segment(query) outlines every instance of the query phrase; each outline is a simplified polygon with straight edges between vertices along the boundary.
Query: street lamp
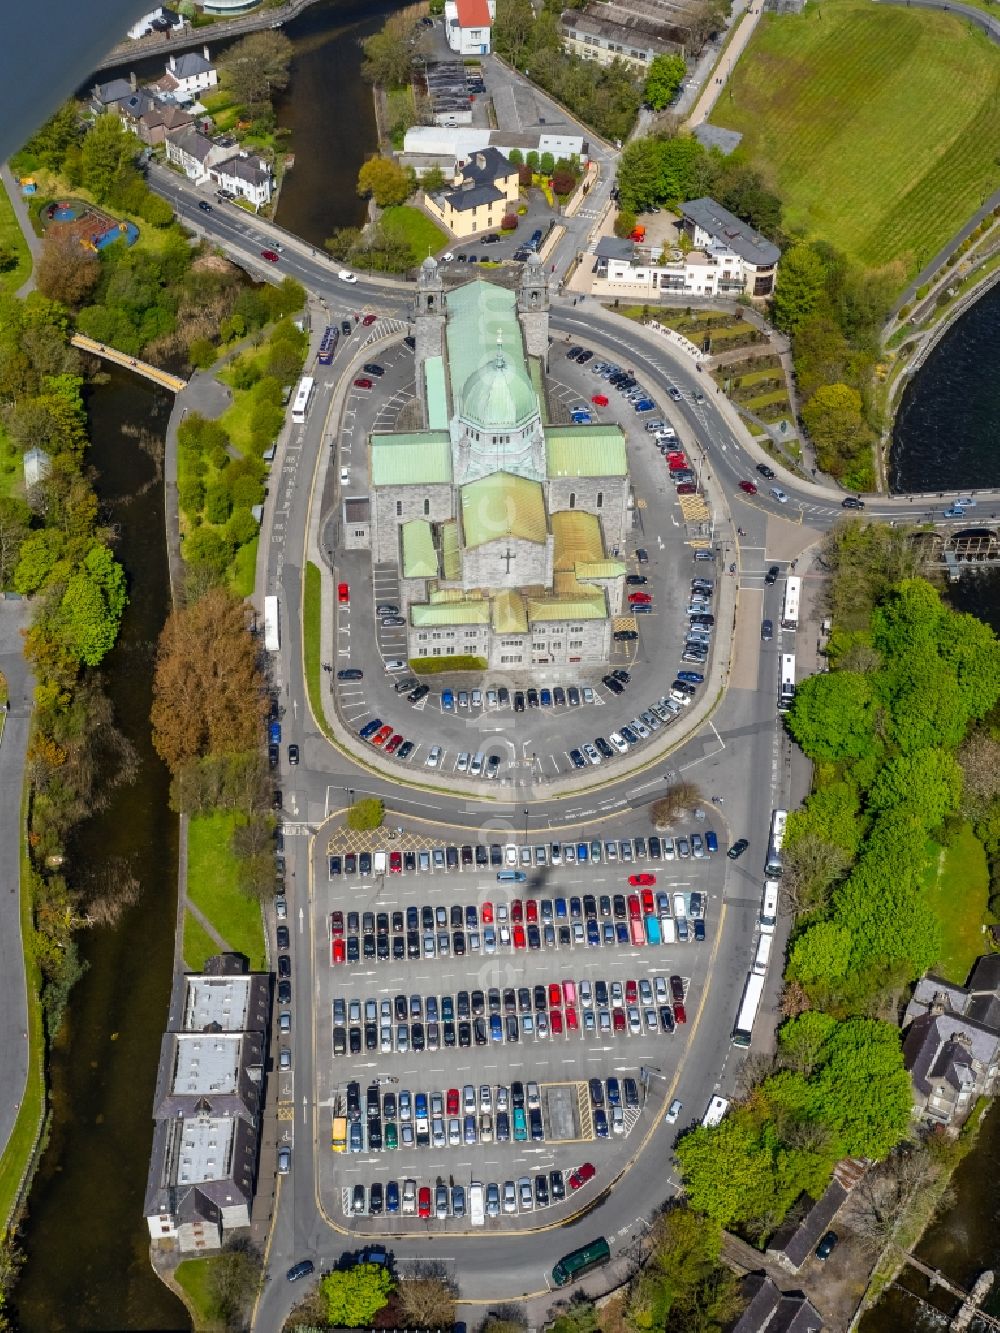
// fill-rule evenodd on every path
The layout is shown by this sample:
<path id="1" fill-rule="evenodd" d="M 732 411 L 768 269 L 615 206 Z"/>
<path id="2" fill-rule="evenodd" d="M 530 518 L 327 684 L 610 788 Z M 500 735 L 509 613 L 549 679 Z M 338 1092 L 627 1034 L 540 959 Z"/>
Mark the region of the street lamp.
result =
<path id="1" fill-rule="evenodd" d="M 529 810 L 526 806 L 523 810 L 525 822 L 525 845 L 528 841 L 528 828 Z"/>

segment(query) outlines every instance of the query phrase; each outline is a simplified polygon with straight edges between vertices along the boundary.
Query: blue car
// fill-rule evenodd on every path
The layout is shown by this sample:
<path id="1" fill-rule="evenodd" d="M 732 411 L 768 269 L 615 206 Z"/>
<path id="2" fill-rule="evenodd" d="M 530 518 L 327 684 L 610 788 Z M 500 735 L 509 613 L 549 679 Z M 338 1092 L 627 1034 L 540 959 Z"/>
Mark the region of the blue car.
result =
<path id="1" fill-rule="evenodd" d="M 655 404 L 652 399 L 645 398 L 637 401 L 634 405 L 634 411 L 639 414 L 649 412 L 655 410 Z"/>
<path id="2" fill-rule="evenodd" d="M 280 744 L 281 740 L 281 726 L 279 721 L 271 721 L 269 725 L 269 742 L 273 744 Z"/>
<path id="3" fill-rule="evenodd" d="M 387 1214 L 395 1214 L 399 1212 L 400 1201 L 399 1186 L 397 1181 L 390 1180 L 386 1185 L 385 1202 L 385 1206 Z"/>
<path id="4" fill-rule="evenodd" d="M 503 1039 L 503 1033 L 502 1020 L 500 1014 L 494 1014 L 490 1016 L 490 1037 L 493 1042 L 501 1042 Z"/>
<path id="5" fill-rule="evenodd" d="M 597 921 L 590 919 L 587 922 L 587 943 L 589 947 L 599 947 L 601 942 L 599 927 Z"/>
<path id="6" fill-rule="evenodd" d="M 589 858 L 588 845 L 584 842 L 577 843 L 577 861 L 581 864 L 586 864 Z"/>
<path id="7" fill-rule="evenodd" d="M 550 689 L 546 688 L 542 688 L 540 691 L 540 701 L 541 705 L 547 707 L 552 705 L 552 694 Z"/>
<path id="8" fill-rule="evenodd" d="M 359 735 L 361 739 L 367 740 L 381 728 L 382 722 L 380 718 L 376 718 L 371 720 L 360 730 Z"/>
<path id="9" fill-rule="evenodd" d="M 554 901 L 554 906 L 555 918 L 559 920 L 565 920 L 567 917 L 567 905 L 565 897 L 557 897 Z"/>
<path id="10" fill-rule="evenodd" d="M 953 505 L 944 511 L 943 516 L 945 518 L 961 518 L 965 517 L 965 510 L 961 506 Z"/>
<path id="11" fill-rule="evenodd" d="M 687 670 L 681 670 L 676 673 L 679 680 L 696 685 L 704 682 L 704 674 Z"/>
<path id="12" fill-rule="evenodd" d="M 593 419 L 590 413 L 586 412 L 576 411 L 571 414 L 574 424 L 592 424 Z"/>
<path id="13" fill-rule="evenodd" d="M 712 830 L 707 830 L 705 836 L 705 843 L 708 853 L 712 854 L 718 852 L 718 842 L 716 833 Z"/>
<path id="14" fill-rule="evenodd" d="M 446 710 L 453 710 L 455 702 L 453 690 L 449 689 L 445 689 L 442 694 L 442 707 Z"/>

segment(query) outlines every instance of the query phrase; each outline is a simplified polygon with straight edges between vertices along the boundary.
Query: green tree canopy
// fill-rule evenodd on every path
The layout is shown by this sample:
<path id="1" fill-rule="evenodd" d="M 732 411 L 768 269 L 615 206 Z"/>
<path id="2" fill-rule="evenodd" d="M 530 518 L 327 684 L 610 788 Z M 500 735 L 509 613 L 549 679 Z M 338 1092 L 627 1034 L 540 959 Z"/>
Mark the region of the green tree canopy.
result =
<path id="1" fill-rule="evenodd" d="M 962 788 L 961 768 L 952 754 L 942 749 L 925 749 L 891 759 L 879 771 L 869 793 L 869 804 L 874 810 L 904 809 L 921 820 L 927 829 L 932 829 L 957 808 Z"/>
<path id="2" fill-rule="evenodd" d="M 384 803 L 380 798 L 366 797 L 356 801 L 349 809 L 346 822 L 349 829 L 357 831 L 370 831 L 381 827 L 384 819 Z"/>
<path id="3" fill-rule="evenodd" d="M 87 666 L 97 666 L 114 645 L 127 598 L 124 571 L 105 546 L 96 544 L 91 550 L 78 570 L 70 576 L 57 608 L 49 622 L 69 651 Z"/>
<path id="4" fill-rule="evenodd" d="M 413 179 L 410 173 L 393 158 L 378 156 L 374 156 L 366 161 L 359 170 L 357 190 L 361 196 L 372 196 L 380 207 L 387 207 L 404 203 L 413 190 Z"/>
<path id="5" fill-rule="evenodd" d="M 871 751 L 874 744 L 875 699 L 869 677 L 848 671 L 835 671 L 808 677 L 797 689 L 788 718 L 788 728 L 808 756 L 815 759 L 837 760 L 862 756 Z"/>
<path id="6" fill-rule="evenodd" d="M 121 120 L 114 114 L 100 115 L 85 137 L 82 148 L 83 182 L 99 202 L 111 201 L 126 184 L 141 146 L 137 137 L 123 127 Z"/>
<path id="7" fill-rule="evenodd" d="M 774 299 L 774 319 L 779 328 L 792 334 L 815 311 L 823 296 L 826 277 L 826 269 L 822 259 L 813 246 L 801 243 L 788 249 L 781 257 Z"/>
<path id="8" fill-rule="evenodd" d="M 377 1314 L 386 1306 L 395 1287 L 395 1281 L 385 1267 L 372 1264 L 360 1264 L 346 1270 L 330 1272 L 320 1282 L 320 1292 L 326 1304 L 327 1317 L 331 1327 L 370 1328 Z"/>
<path id="9" fill-rule="evenodd" d="M 655 110 L 662 110 L 672 102 L 686 74 L 686 63 L 681 55 L 659 55 L 654 58 L 649 67 L 644 89 L 645 99 Z"/>

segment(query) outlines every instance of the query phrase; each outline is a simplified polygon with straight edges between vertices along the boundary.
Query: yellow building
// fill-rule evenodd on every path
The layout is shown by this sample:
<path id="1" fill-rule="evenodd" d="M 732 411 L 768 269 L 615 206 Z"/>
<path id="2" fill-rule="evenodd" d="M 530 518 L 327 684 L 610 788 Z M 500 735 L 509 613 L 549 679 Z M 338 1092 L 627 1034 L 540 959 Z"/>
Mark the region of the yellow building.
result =
<path id="1" fill-rule="evenodd" d="M 434 195 L 424 194 L 425 207 L 459 239 L 464 239 L 499 227 L 505 214 L 519 201 L 518 169 L 495 148 L 487 148 L 474 154 L 463 170 L 461 184 Z"/>

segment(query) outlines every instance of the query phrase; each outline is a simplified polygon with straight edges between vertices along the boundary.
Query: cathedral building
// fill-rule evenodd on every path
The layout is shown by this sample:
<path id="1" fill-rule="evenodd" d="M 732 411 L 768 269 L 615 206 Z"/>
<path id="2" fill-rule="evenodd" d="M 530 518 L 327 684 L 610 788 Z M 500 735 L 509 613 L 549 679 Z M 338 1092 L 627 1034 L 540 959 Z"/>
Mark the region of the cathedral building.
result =
<path id="1" fill-rule="evenodd" d="M 426 428 L 417 432 L 374 434 L 370 437 L 371 548 L 374 562 L 399 566 L 402 614 L 407 618 L 408 658 L 477 658 L 486 667 L 514 672 L 572 663 L 599 664 L 609 658 L 613 619 L 622 613 L 626 567 L 622 558 L 629 519 L 629 484 L 624 432 L 617 425 L 555 426 L 544 423 L 544 378 L 548 354 L 548 288 L 543 268 L 534 254 L 525 266 L 518 294 L 478 278 L 445 294 L 436 262 L 428 258 L 421 268 L 415 301 L 416 383 Z"/>

